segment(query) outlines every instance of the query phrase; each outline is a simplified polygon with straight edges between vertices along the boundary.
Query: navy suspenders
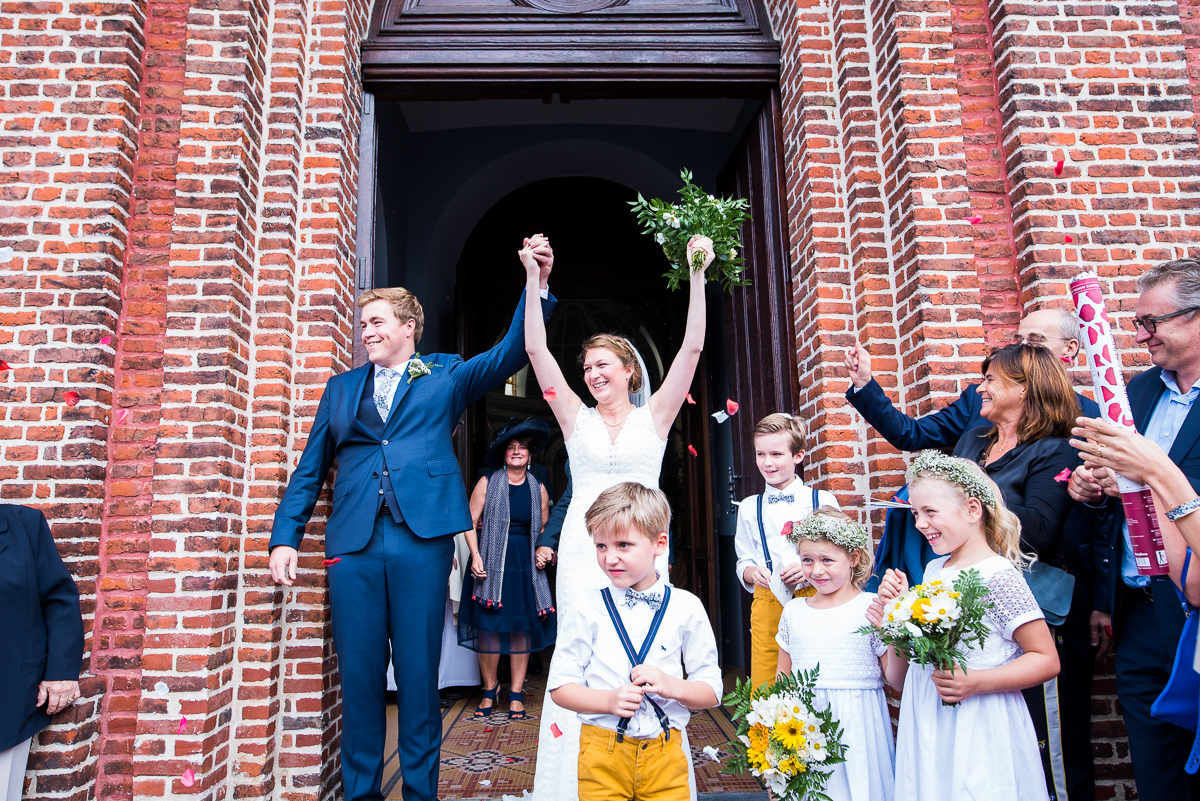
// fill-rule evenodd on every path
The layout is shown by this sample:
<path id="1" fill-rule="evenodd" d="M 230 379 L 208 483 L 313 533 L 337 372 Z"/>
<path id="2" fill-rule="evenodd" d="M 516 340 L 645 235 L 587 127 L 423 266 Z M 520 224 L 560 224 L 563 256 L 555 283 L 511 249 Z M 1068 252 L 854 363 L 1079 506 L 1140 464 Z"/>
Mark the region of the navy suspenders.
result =
<path id="1" fill-rule="evenodd" d="M 635 652 L 632 642 L 624 626 L 608 587 L 602 590 L 602 596 L 608 613 L 632 667 L 642 664 L 645 660 L 662 623 L 670 599 L 671 589 L 669 585 L 665 585 L 662 603 L 655 614 L 648 632 L 640 650 Z M 655 701 L 648 696 L 644 698 L 651 706 L 668 740 L 670 735 L 669 721 L 664 711 Z M 621 718 L 617 730 L 617 741 L 621 742 L 632 718 Z"/>
<path id="2" fill-rule="evenodd" d="M 763 550 L 767 571 L 773 574 L 773 561 L 770 554 L 764 523 L 763 514 L 763 507 L 765 492 L 757 497 L 757 514 L 761 545 Z M 817 488 L 812 488 L 812 508 L 815 512 L 819 507 L 819 494 Z"/>

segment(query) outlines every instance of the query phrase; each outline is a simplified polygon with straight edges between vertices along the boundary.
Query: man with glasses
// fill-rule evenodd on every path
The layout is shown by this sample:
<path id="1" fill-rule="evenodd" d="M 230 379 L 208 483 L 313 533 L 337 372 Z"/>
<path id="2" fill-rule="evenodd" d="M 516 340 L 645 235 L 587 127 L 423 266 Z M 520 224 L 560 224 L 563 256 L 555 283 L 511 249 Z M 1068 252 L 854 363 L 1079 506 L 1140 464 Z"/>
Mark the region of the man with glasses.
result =
<path id="1" fill-rule="evenodd" d="M 1090 801 L 1094 796 L 1094 761 L 1091 749 L 1091 686 L 1096 650 L 1093 646 L 1106 636 L 1102 620 L 1092 621 L 1092 522 L 1088 516 L 1074 509 L 1063 527 L 1063 568 L 1077 578 L 1070 613 L 1063 625 L 1054 630 L 1061 666 L 1058 686 L 1063 768 L 1058 785 L 1064 780 L 1070 801 Z M 846 398 L 890 445 L 906 451 L 953 448 L 965 431 L 993 424 L 981 416 L 981 399 L 975 385 L 969 385 L 956 401 L 935 413 L 915 420 L 896 409 L 871 374 L 870 356 L 860 344 L 845 357 L 851 381 Z M 1070 366 L 1080 349 L 1078 320 L 1072 309 L 1042 309 L 1024 316 L 1010 342 L 1044 347 Z M 935 556 L 905 509 L 889 512 L 885 526 L 886 554 L 881 544 L 876 576 L 889 566 L 904 570 L 914 582 L 919 580 L 925 564 Z M 1077 394 L 1077 399 L 1085 416 L 1099 416 L 1099 408 L 1093 400 Z"/>
<path id="2" fill-rule="evenodd" d="M 1073 475 L 1068 488 L 1073 498 L 1093 507 L 1097 528 L 1097 587 L 1095 598 L 1098 613 L 1110 624 L 1114 634 L 1118 694 L 1127 731 L 1139 798 L 1165 801 L 1200 800 L 1200 777 L 1184 772 L 1194 737 L 1193 732 L 1153 718 L 1150 710 L 1170 676 L 1185 617 L 1168 576 L 1144 577 L 1136 571 L 1115 478 L 1103 469 L 1093 473 L 1080 466 Z M 1147 349 L 1154 366 L 1129 381 L 1128 394 L 1137 430 L 1161 446 L 1200 492 L 1200 405 L 1195 403 L 1200 387 L 1200 260 L 1187 258 L 1164 263 L 1141 275 L 1137 284 L 1139 295 L 1134 324 L 1137 342 Z M 1109 537 L 1102 550 L 1101 530 Z"/>

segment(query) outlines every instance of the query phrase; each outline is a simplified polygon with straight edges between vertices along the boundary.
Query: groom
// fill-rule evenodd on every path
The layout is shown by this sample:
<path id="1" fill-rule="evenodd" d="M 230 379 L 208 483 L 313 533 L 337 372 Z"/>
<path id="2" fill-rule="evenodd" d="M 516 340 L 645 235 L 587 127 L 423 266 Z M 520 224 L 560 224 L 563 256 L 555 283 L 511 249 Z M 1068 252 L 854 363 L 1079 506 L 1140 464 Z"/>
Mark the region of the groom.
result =
<path id="1" fill-rule="evenodd" d="M 437 792 L 441 727 L 437 676 L 454 534 L 472 527 L 465 487 L 450 437 L 454 426 L 468 405 L 487 394 L 527 363 L 524 335 L 525 297 L 521 298 L 506 337 L 492 349 L 466 361 L 454 354 L 413 355 L 423 329 L 423 310 L 414 295 L 402 288 L 370 289 L 359 298 L 362 340 L 371 363 L 330 378 L 320 401 L 306 445 L 277 510 L 270 540 L 270 568 L 273 580 L 291 587 L 296 576 L 297 550 L 332 462 L 339 463 L 325 538 L 332 625 L 343 694 L 341 740 L 343 791 L 346 801 L 381 801 L 386 719 L 385 678 L 391 639 L 399 710 L 399 756 L 405 801 L 434 801 Z M 554 255 L 541 235 L 533 239 L 539 262 L 544 316 L 548 316 L 556 301 L 546 291 Z"/>

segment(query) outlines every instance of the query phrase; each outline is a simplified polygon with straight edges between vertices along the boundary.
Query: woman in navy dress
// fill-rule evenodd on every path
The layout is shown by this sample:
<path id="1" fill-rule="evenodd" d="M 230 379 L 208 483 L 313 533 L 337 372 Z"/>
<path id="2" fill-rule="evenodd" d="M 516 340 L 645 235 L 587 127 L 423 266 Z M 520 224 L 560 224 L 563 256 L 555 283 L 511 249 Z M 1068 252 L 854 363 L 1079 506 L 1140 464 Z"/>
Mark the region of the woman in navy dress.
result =
<path id="1" fill-rule="evenodd" d="M 459 614 L 459 643 L 479 653 L 484 689 L 483 700 L 473 716 L 481 718 L 491 715 L 499 688 L 498 667 L 500 654 L 511 655 L 510 720 L 525 720 L 523 685 L 531 652 L 539 651 L 554 643 L 556 630 L 555 615 L 545 568 L 554 554 L 549 547 L 534 548 L 548 515 L 549 497 L 546 488 L 528 471 L 532 457 L 549 441 L 550 427 L 542 420 L 530 419 L 502 430 L 489 447 L 484 462 L 496 471 L 480 479 L 469 502 L 475 529 L 465 533 L 472 558 L 471 572 L 464 582 Z"/>

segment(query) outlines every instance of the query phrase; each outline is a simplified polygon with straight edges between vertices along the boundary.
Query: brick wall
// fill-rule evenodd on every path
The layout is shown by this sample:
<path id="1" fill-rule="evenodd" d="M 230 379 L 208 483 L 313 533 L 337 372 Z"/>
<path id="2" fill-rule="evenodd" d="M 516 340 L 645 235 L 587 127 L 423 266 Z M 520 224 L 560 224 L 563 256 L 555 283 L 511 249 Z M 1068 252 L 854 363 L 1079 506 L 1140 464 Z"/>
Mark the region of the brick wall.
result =
<path id="1" fill-rule="evenodd" d="M 16 249 L 0 283 L 0 357 L 14 368 L 0 376 L 0 500 L 42 507 L 80 589 L 88 632 L 83 701 L 38 737 L 26 790 L 33 799 L 184 795 L 321 801 L 338 795 L 339 693 L 325 609 L 320 505 L 304 547 L 298 586 L 283 592 L 268 580 L 265 548 L 276 501 L 300 452 L 325 380 L 349 366 L 359 116 L 358 49 L 370 9 L 365 0 L 150 0 L 74 5 L 11 3 L 0 20 L 0 243 Z M 851 0 L 773 0 L 766 4 L 781 42 L 785 179 L 803 412 L 816 428 L 815 475 L 853 507 L 900 484 L 905 461 L 844 404 L 843 352 L 855 341 L 870 342 L 877 378 L 903 409 L 923 414 L 958 396 L 988 345 L 1005 339 L 1024 310 L 1066 302 L 1064 280 L 1083 266 L 1100 269 L 1119 319 L 1131 313 L 1134 277 L 1150 263 L 1197 251 L 1196 105 L 1200 90 L 1200 0 L 1137 0 L 1111 3 Z M 1095 683 L 1096 748 L 1105 798 L 1134 798 L 1110 674 Z M 1126 365 L 1145 366 L 1126 332 Z M 186 788 L 178 777 L 190 767 L 198 782 Z"/>

